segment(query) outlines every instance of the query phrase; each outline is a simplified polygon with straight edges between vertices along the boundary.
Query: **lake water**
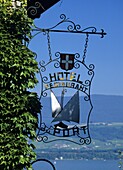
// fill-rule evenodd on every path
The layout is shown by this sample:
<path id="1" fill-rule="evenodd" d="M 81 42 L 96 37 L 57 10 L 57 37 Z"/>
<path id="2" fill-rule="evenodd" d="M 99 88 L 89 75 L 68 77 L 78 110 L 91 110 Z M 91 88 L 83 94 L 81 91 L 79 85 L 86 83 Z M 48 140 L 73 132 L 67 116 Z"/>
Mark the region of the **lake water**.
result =
<path id="1" fill-rule="evenodd" d="M 112 161 L 94 160 L 58 160 L 56 161 L 51 161 L 55 166 L 56 170 L 119 170 L 118 165 L 118 161 L 114 161 L 110 160 Z M 38 162 L 33 165 L 34 170 L 53 170 L 53 169 L 48 163 L 44 162 Z"/>

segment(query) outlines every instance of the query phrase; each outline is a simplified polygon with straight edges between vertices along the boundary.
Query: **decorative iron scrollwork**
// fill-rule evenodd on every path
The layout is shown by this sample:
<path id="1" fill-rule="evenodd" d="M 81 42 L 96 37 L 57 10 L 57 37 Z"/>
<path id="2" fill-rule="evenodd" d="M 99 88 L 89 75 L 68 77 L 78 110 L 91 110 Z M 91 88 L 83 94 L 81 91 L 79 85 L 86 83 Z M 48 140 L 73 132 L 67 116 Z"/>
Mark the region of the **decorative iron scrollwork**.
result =
<path id="1" fill-rule="evenodd" d="M 54 26 L 50 28 L 43 29 L 36 26 L 35 27 L 34 29 L 33 27 L 33 31 L 38 31 L 39 33 L 43 32 L 47 33 L 45 32 L 57 32 L 61 33 L 59 32 L 64 33 L 62 32 L 67 33 L 77 33 L 89 35 L 90 34 L 101 35 L 101 38 L 103 38 L 106 34 L 102 28 L 101 31 L 102 32 L 98 32 L 96 28 L 97 27 L 89 27 L 82 29 L 81 30 L 81 26 L 78 24 L 76 24 L 68 18 L 67 18 L 65 14 L 61 14 L 60 17 L 61 21 Z M 65 23 L 69 24 L 68 25 L 66 29 L 66 30 L 63 29 L 59 30 L 54 29 L 57 28 L 57 27 L 62 25 L 63 24 Z"/>
<path id="2" fill-rule="evenodd" d="M 101 35 L 102 39 L 106 34 L 102 28 L 99 33 L 95 27 L 89 27 L 82 29 L 80 25 L 75 23 L 68 18 L 63 13 L 60 17 L 61 21 L 51 28 L 43 29 L 35 26 L 31 31 L 36 31 L 36 34 L 33 34 L 33 38 L 40 33 L 43 33 L 44 36 L 46 36 L 48 44 L 49 60 L 48 62 L 44 61 L 39 62 L 39 66 L 40 66 L 39 70 L 41 79 L 40 78 L 41 87 L 41 91 L 40 95 L 41 103 L 45 99 L 50 95 L 51 96 L 49 105 L 47 101 L 45 102 L 47 110 L 48 106 L 51 109 L 48 112 L 50 116 L 50 120 L 46 121 L 45 122 L 44 113 L 45 108 L 40 115 L 39 125 L 37 133 L 37 141 L 47 143 L 59 140 L 64 140 L 72 142 L 80 145 L 87 144 L 87 145 L 91 143 L 91 140 L 89 128 L 89 121 L 91 113 L 93 108 L 90 91 L 92 82 L 94 75 L 94 69 L 95 67 L 92 63 L 88 66 L 85 62 L 89 39 L 89 35 Z M 62 33 L 70 33 L 85 34 L 86 36 L 84 47 L 83 54 L 66 52 L 55 52 L 53 55 L 51 52 L 51 39 L 50 35 L 51 31 L 53 33 L 57 32 Z M 54 92 L 55 90 L 59 92 L 61 90 L 61 99 L 60 103 Z M 66 88 L 70 93 L 71 97 L 64 102 L 64 97 L 66 94 Z M 55 29 L 65 25 L 66 29 Z M 88 104 L 88 108 L 83 109 L 84 105 L 87 106 Z M 68 122 L 74 122 L 72 125 Z M 80 100 L 79 92 L 81 96 Z M 82 120 L 80 120 L 80 114 Z"/>
<path id="3" fill-rule="evenodd" d="M 49 0 L 51 1 L 47 0 L 27 0 L 27 11 L 28 17 L 32 18 L 30 19 L 40 18 L 40 15 L 55 4 L 61 0 Z"/>
<path id="4" fill-rule="evenodd" d="M 58 88 L 67 88 L 76 89 L 84 94 L 85 94 L 84 100 L 85 102 L 89 102 L 90 106 L 90 111 L 89 109 L 87 123 L 88 124 L 79 126 L 75 125 L 71 127 L 66 126 L 65 124 L 61 123 L 57 125 L 50 125 L 50 126 L 45 122 L 41 122 L 41 123 L 38 129 L 37 137 L 37 141 L 47 143 L 59 140 L 64 140 L 72 142 L 81 145 L 86 144 L 90 144 L 91 140 L 89 130 L 89 118 L 93 107 L 92 104 L 90 94 L 90 88 L 92 80 L 94 76 L 94 65 L 92 64 L 91 63 L 88 67 L 81 59 L 81 57 L 79 53 L 74 54 L 70 55 L 71 56 L 73 57 L 72 61 L 73 61 L 73 64 L 72 70 L 79 70 L 81 67 L 87 71 L 88 79 L 83 80 L 80 80 L 80 74 L 72 72 L 70 72 L 72 68 L 69 68 L 69 63 L 72 64 L 72 62 L 69 62 L 68 63 L 68 59 L 70 60 L 69 55 L 69 54 L 63 54 L 59 52 L 56 52 L 55 55 L 56 58 L 51 60 L 47 63 L 43 62 L 40 62 L 40 71 L 42 88 L 41 91 L 41 98 L 46 98 L 48 95 L 48 89 L 50 92 L 50 90 Z M 46 76 L 45 72 L 47 72 L 47 67 L 51 68 L 52 66 L 57 70 L 58 69 L 64 70 L 60 72 L 51 72 Z M 63 63 L 64 65 L 66 60 L 67 63 L 67 69 L 61 65 L 62 60 L 64 60 Z M 49 136 L 53 136 L 52 140 Z M 67 55 L 67 58 L 64 56 Z"/>

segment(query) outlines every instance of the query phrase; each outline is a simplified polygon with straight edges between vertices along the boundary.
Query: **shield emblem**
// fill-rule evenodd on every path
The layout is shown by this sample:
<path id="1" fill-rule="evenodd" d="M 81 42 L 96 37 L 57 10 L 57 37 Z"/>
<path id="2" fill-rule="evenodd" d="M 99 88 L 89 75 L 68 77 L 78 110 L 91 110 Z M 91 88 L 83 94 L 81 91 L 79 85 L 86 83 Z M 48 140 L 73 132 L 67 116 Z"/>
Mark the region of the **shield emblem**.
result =
<path id="1" fill-rule="evenodd" d="M 74 54 L 62 54 L 61 52 L 60 57 L 60 65 L 61 69 L 68 71 L 69 70 L 73 69 L 74 65 Z"/>

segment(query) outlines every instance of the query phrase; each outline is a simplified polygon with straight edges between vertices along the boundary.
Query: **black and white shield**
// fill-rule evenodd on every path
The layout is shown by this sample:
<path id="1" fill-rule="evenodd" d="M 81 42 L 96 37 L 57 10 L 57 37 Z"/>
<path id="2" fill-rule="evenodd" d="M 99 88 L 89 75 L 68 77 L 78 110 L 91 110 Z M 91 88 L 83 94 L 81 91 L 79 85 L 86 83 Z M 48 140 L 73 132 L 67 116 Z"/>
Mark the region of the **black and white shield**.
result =
<path id="1" fill-rule="evenodd" d="M 65 54 L 61 53 L 60 56 L 60 65 L 61 69 L 68 71 L 69 70 L 73 69 L 74 65 L 74 54 Z"/>

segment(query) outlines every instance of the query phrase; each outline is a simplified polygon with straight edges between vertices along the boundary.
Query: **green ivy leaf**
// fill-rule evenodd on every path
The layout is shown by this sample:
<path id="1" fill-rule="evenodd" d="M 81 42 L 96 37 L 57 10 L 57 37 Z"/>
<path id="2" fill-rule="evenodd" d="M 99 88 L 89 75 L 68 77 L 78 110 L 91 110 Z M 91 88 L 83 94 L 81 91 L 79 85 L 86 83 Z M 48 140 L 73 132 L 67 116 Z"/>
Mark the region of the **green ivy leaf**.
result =
<path id="1" fill-rule="evenodd" d="M 11 1 L 4 0 L 4 3 L 0 3 L 0 38 L 1 55 L 0 56 L 0 67 L 1 89 L 1 96 L 0 111 L 2 119 L 0 119 L 0 131 L 1 129 L 0 138 L 0 154 L 1 156 L 0 161 L 0 165 L 2 168 L 2 170 L 9 170 L 13 169 L 22 170 L 25 166 L 28 170 L 32 169 L 31 165 L 31 161 L 36 159 L 36 155 L 34 151 L 34 144 L 28 144 L 28 139 L 34 139 L 37 133 L 35 132 L 38 122 L 37 114 L 40 112 L 41 106 L 40 102 L 36 93 L 30 92 L 26 90 L 34 87 L 38 81 L 35 76 L 38 71 L 38 65 L 35 59 L 35 54 L 23 44 L 25 33 L 28 39 L 31 37 L 31 25 L 33 24 L 32 20 L 27 17 L 26 10 L 24 4 L 24 0 L 20 0 L 23 4 L 21 8 L 12 8 Z"/>

